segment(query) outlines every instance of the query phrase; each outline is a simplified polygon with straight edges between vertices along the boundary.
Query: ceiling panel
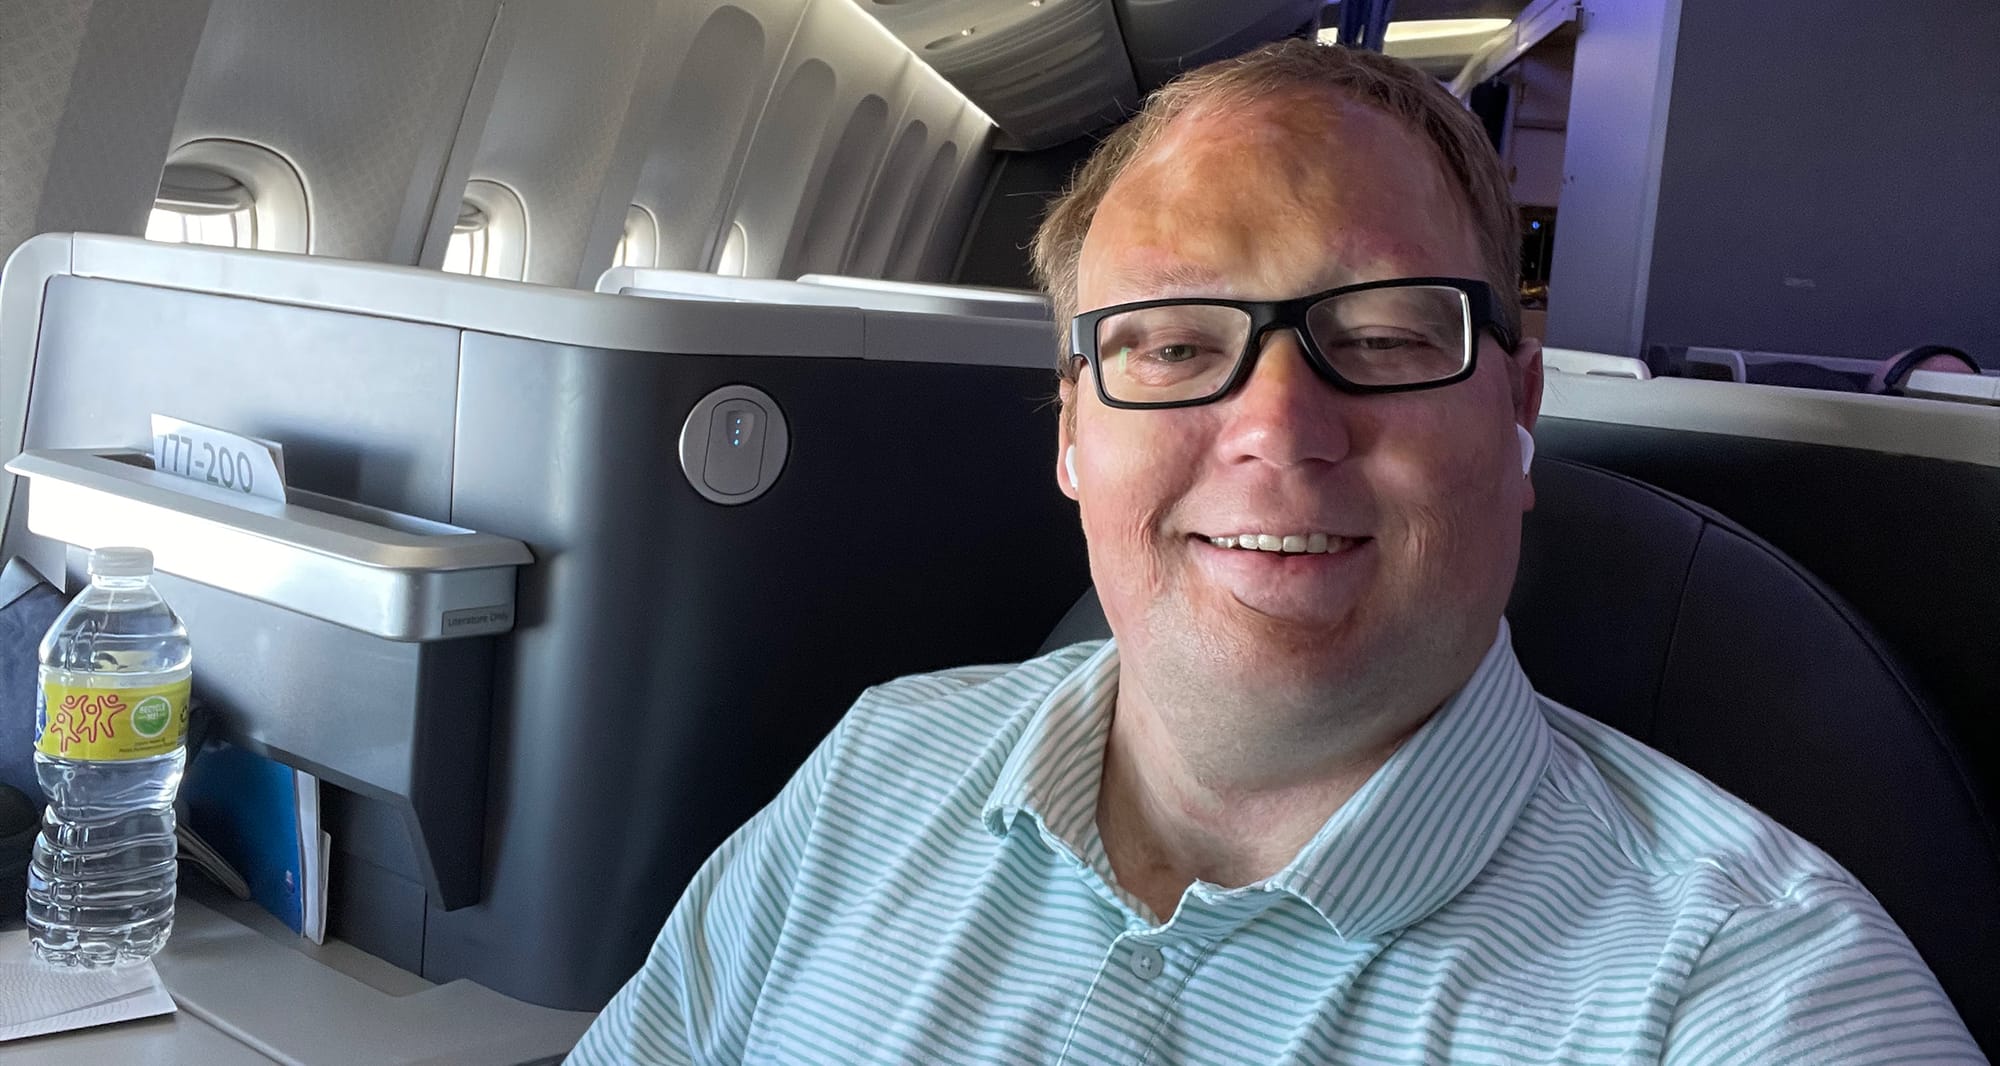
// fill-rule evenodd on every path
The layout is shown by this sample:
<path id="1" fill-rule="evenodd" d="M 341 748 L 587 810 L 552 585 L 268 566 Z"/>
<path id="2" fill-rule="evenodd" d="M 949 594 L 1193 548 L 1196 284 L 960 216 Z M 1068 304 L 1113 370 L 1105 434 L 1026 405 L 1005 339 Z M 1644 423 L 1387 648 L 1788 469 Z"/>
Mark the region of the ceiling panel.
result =
<path id="1" fill-rule="evenodd" d="M 1066 140 L 1102 126 L 1136 105 L 1139 94 L 1111 0 L 870 0 L 858 0 L 865 9 L 990 116 L 1003 132 L 1002 147 L 1038 148 Z"/>
<path id="2" fill-rule="evenodd" d="M 1135 109 L 1141 96 L 1182 71 L 1321 25 L 1337 25 L 1338 5 L 1319 0 L 854 0 L 995 120 L 1001 132 L 995 147 L 1034 150 L 1102 129 Z M 1398 19 L 1513 17 L 1527 0 L 1397 0 L 1393 12 Z M 1456 70 L 1461 57 L 1425 55 L 1426 68 L 1446 76 Z"/>
<path id="3" fill-rule="evenodd" d="M 1139 84 L 1148 92 L 1185 70 L 1247 51 L 1261 44 L 1283 38 L 1316 21 L 1323 0 L 1238 0 L 1221 4 L 1212 0 L 1113 0 Z"/>

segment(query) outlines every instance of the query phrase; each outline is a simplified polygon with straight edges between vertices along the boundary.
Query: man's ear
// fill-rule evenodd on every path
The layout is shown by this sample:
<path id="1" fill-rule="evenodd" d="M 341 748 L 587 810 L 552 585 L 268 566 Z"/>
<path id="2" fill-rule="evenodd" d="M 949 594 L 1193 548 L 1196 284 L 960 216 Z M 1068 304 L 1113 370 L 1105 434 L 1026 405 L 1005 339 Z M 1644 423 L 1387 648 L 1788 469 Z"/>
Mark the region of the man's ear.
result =
<path id="1" fill-rule="evenodd" d="M 1520 383 L 1515 398 L 1515 419 L 1518 424 L 1532 432 L 1539 416 L 1543 392 L 1544 374 L 1542 355 L 1543 343 L 1541 338 L 1523 338 L 1509 358 L 1514 365 L 1515 379 Z"/>
<path id="2" fill-rule="evenodd" d="M 1542 357 L 1542 341 L 1538 338 L 1525 338 L 1508 357 L 1512 366 L 1512 378 L 1519 383 L 1514 397 L 1515 421 L 1520 430 L 1529 434 L 1529 438 L 1522 443 L 1531 447 L 1533 431 L 1538 421 L 1544 385 L 1544 371 Z M 1533 482 L 1524 469 L 1522 508 L 1524 513 L 1533 509 L 1535 504 L 1535 491 Z"/>
<path id="3" fill-rule="evenodd" d="M 1065 380 L 1059 384 L 1058 443 L 1056 451 L 1055 475 L 1059 490 L 1073 501 L 1079 498 L 1078 489 L 1072 476 L 1074 460 L 1074 433 L 1075 411 L 1073 406 L 1075 399 L 1075 383 Z"/>

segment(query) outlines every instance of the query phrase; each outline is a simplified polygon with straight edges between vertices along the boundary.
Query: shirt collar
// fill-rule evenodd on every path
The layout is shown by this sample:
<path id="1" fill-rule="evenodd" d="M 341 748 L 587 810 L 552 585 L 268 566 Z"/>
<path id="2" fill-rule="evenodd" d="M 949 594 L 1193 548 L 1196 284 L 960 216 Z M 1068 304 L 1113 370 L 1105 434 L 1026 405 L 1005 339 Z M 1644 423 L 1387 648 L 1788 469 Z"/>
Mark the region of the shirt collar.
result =
<path id="1" fill-rule="evenodd" d="M 1005 763 L 981 813 L 988 831 L 1004 838 L 1023 810 L 1038 818 L 1049 831 L 1078 851 L 1082 842 L 1095 839 L 1095 811 L 1104 750 L 1115 704 L 1119 661 L 1115 640 L 1106 641 L 1062 678 L 1037 707 Z"/>
<path id="2" fill-rule="evenodd" d="M 1484 867 L 1534 789 L 1553 747 L 1550 731 L 1536 706 L 1536 695 L 1512 652 L 1509 630 L 1503 620 L 1497 638 L 1465 685 L 1418 729 L 1267 885 L 1304 899 L 1345 939 L 1371 939 L 1419 921 L 1456 896 Z M 1116 641 L 1106 641 L 1059 681 L 1038 706 L 1004 765 L 981 813 L 988 831 L 1004 837 L 1024 810 L 1079 854 L 1098 850 L 1095 811 L 1105 745 L 1115 704 L 1118 664 Z"/>

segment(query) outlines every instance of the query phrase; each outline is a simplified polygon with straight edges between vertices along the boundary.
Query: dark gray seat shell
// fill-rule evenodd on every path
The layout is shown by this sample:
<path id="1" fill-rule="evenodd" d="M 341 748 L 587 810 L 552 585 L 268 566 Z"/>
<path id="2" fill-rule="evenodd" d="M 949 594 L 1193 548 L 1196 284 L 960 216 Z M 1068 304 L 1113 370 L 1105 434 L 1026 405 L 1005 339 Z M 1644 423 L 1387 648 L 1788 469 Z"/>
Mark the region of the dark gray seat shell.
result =
<path id="1" fill-rule="evenodd" d="M 2000 838 L 1942 720 L 1870 627 L 1820 581 L 1762 540 L 1712 510 L 1623 475 L 1565 460 L 1546 460 L 1536 467 L 1537 508 L 1526 520 L 1519 575 L 1508 612 L 1517 654 L 1539 691 L 1665 752 L 1829 852 L 1870 889 L 1918 948 L 1989 1055 L 2000 1052 Z M 1046 648 L 1109 635 L 1093 589 L 1061 620 Z"/>
<path id="2" fill-rule="evenodd" d="M 2000 467 L 1772 438 L 1544 416 L 1535 427 L 1540 456 L 1576 461 L 1629 476 L 1720 512 L 1767 542 L 1834 590 L 1895 653 L 1896 660 L 1953 732 L 1988 811 L 2000 813 L 2000 654 L 1996 654 L 1994 624 L 2000 609 Z M 1931 421 L 1914 421 L 1911 432 L 1930 432 Z"/>

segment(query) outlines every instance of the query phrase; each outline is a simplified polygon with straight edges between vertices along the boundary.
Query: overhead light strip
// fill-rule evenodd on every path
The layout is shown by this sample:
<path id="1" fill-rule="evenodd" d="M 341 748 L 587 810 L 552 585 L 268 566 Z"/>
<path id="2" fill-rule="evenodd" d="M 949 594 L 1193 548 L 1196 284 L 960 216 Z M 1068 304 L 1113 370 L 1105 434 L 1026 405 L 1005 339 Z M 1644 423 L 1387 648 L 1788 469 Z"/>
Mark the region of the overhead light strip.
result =
<path id="1" fill-rule="evenodd" d="M 1511 20 L 1499 18 L 1479 18 L 1475 19 L 1443 19 L 1407 20 L 1392 22 L 1387 26 L 1384 37 L 1384 45 L 1403 44 L 1461 38 L 1482 42 L 1487 38 L 1508 28 Z M 1318 40 L 1326 44 L 1338 44 L 1338 27 L 1328 27 L 1319 31 Z"/>
<path id="2" fill-rule="evenodd" d="M 1390 23 L 1385 34 L 1385 43 L 1396 43 L 1464 36 L 1487 36 L 1509 27 L 1511 20 L 1502 18 L 1408 20 Z"/>

